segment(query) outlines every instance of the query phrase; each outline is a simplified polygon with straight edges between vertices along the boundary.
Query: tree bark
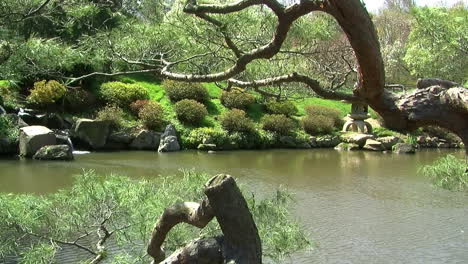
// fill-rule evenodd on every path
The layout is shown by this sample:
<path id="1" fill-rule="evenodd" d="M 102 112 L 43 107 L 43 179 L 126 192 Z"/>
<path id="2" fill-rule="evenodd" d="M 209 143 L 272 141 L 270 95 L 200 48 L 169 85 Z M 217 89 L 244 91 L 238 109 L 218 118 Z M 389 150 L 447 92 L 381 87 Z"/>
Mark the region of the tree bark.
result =
<path id="1" fill-rule="evenodd" d="M 257 264 L 262 263 L 262 256 L 261 243 L 255 223 L 245 200 L 234 179 L 228 175 L 217 175 L 209 180 L 205 186 L 204 192 L 207 198 L 201 204 L 193 203 L 181 203 L 166 209 L 153 230 L 147 250 L 149 255 L 154 258 L 154 263 L 176 264 L 203 263 L 211 264 L 222 263 Z M 217 220 L 223 233 L 220 237 L 205 239 L 198 239 L 192 242 L 185 247 L 176 251 L 165 260 L 162 245 L 170 229 L 179 223 L 184 222 L 202 228 L 207 225 L 214 216 Z"/>

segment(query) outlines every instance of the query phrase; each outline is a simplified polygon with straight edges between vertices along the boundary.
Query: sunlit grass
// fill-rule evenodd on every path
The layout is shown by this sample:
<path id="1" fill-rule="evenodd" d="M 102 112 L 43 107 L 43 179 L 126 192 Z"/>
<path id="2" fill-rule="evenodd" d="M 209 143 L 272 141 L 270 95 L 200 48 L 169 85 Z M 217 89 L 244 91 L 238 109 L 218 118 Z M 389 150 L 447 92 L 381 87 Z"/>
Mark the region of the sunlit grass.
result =
<path id="1" fill-rule="evenodd" d="M 443 157 L 437 160 L 432 164 L 421 167 L 419 171 L 425 176 L 431 179 L 434 185 L 448 190 L 457 191 L 468 191 L 468 178 L 467 163 L 463 160 L 456 157 L 452 155 L 448 155 L 445 157 Z"/>

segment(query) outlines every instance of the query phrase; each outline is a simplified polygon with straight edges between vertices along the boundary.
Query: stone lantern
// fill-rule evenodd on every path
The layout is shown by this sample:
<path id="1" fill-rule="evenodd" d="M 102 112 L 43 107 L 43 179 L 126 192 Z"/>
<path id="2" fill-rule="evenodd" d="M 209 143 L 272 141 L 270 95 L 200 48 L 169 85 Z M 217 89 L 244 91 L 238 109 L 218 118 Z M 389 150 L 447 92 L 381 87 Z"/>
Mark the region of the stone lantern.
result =
<path id="1" fill-rule="evenodd" d="M 353 103 L 351 107 L 351 113 L 347 115 L 350 119 L 344 124 L 342 132 L 346 132 L 351 131 L 355 132 L 364 133 L 368 133 L 368 134 L 372 133 L 372 127 L 370 123 L 364 120 L 369 119 L 370 115 L 368 113 L 368 106 L 367 104 L 359 103 Z"/>

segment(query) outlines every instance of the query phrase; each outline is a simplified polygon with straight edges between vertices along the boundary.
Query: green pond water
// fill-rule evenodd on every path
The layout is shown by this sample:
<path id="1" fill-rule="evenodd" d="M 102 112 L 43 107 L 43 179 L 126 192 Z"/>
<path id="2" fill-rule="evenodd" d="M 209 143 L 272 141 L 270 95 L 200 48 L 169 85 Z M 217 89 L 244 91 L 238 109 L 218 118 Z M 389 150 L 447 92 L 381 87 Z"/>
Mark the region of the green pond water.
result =
<path id="1" fill-rule="evenodd" d="M 435 159 L 450 153 L 462 158 L 465 152 L 428 150 L 419 152 L 415 155 L 400 155 L 366 152 L 340 152 L 332 150 L 269 150 L 265 151 L 250 151 L 220 152 L 213 154 L 192 151 L 161 154 L 153 152 L 120 152 L 77 155 L 74 162 L 42 162 L 27 160 L 0 160 L 0 192 L 46 194 L 72 185 L 73 179 L 82 169 L 93 169 L 101 173 L 113 173 L 127 175 L 131 177 L 155 177 L 159 175 L 176 174 L 179 169 L 193 169 L 210 173 L 228 173 L 236 177 L 246 188 L 260 196 L 274 192 L 281 184 L 295 195 L 296 202 L 292 208 L 293 214 L 316 243 L 314 249 L 296 254 L 286 259 L 283 263 L 468 263 L 468 194 L 452 192 L 433 188 L 429 180 L 417 174 L 418 166 L 432 163 Z"/>

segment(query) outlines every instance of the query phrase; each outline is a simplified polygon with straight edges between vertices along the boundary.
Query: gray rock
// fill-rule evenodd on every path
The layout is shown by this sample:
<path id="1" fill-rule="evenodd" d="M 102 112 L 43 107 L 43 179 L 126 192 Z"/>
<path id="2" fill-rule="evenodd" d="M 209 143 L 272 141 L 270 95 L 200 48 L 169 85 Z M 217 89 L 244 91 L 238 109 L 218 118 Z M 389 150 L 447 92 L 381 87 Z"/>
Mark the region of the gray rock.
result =
<path id="1" fill-rule="evenodd" d="M 167 125 L 164 131 L 164 132 L 161 136 L 161 138 L 164 138 L 168 136 L 175 136 L 176 138 L 177 134 L 176 131 L 173 125 L 172 124 L 168 124 L 170 125 Z"/>
<path id="2" fill-rule="evenodd" d="M 129 144 L 135 139 L 135 135 L 134 135 L 129 131 L 117 131 L 119 132 L 115 132 L 111 133 L 108 139 L 110 141 L 117 143 Z"/>
<path id="3" fill-rule="evenodd" d="M 392 136 L 388 136 L 386 137 L 381 137 L 376 139 L 376 141 L 381 142 L 385 150 L 392 150 L 393 146 L 401 142 L 401 139 L 397 138 L 399 137 Z"/>
<path id="4" fill-rule="evenodd" d="M 437 145 L 438 148 L 449 148 L 451 147 L 450 143 L 446 142 L 439 142 Z"/>
<path id="5" fill-rule="evenodd" d="M 42 147 L 34 154 L 33 159 L 40 160 L 73 160 L 74 158 L 72 151 L 72 149 L 67 145 L 52 145 L 50 146 L 44 146 Z"/>
<path id="6" fill-rule="evenodd" d="M 325 136 L 317 137 L 313 139 L 310 139 L 310 144 L 312 147 L 325 148 L 333 148 L 340 144 L 341 142 L 340 137 L 336 136 L 327 135 Z"/>
<path id="7" fill-rule="evenodd" d="M 0 105 L 0 115 L 3 115 L 7 113 L 5 109 Z"/>
<path id="8" fill-rule="evenodd" d="M 166 128 L 164 132 L 161 136 L 160 144 L 159 145 L 158 152 L 168 152 L 179 151 L 181 148 L 177 138 L 177 134 L 175 129 L 173 125 L 171 124 L 166 126 Z"/>
<path id="9" fill-rule="evenodd" d="M 14 155 L 18 154 L 19 145 L 17 140 L 13 141 L 8 139 L 9 138 L 0 138 L 0 155 Z"/>
<path id="10" fill-rule="evenodd" d="M 372 139 L 376 138 L 374 136 L 369 134 L 356 133 L 352 133 L 350 134 L 342 135 L 341 140 L 347 143 L 351 143 L 359 145 L 359 147 L 363 147 L 368 139 Z"/>
<path id="11" fill-rule="evenodd" d="M 55 135 L 52 130 L 48 129 L 47 127 L 41 126 L 27 126 L 29 127 L 24 127 L 20 129 L 19 143 L 20 155 L 26 157 L 32 157 L 41 147 L 49 145 L 56 145 L 56 139 Z"/>
<path id="12" fill-rule="evenodd" d="M 413 145 L 405 143 L 397 143 L 393 148 L 393 152 L 399 154 L 411 154 L 415 153 L 415 149 Z"/>
<path id="13" fill-rule="evenodd" d="M 88 146 L 93 149 L 99 149 L 105 146 L 109 133 L 110 129 L 109 122 L 105 121 L 100 121 L 88 119 L 78 119 L 73 130 L 73 137 L 75 137 L 84 143 Z"/>
<path id="14" fill-rule="evenodd" d="M 217 148 L 216 144 L 199 144 L 197 148 L 199 150 L 207 151 L 216 150 Z"/>
<path id="15" fill-rule="evenodd" d="M 135 137 L 131 143 L 129 148 L 140 150 L 157 150 L 159 146 L 161 134 L 153 131 L 147 130 L 141 130 Z"/>
<path id="16" fill-rule="evenodd" d="M 177 137 L 173 136 L 166 136 L 166 137 L 161 139 L 160 144 L 158 150 L 158 152 L 171 152 L 178 151 L 180 150 L 180 146 L 178 142 Z"/>
<path id="17" fill-rule="evenodd" d="M 281 136 L 279 139 L 279 143 L 281 147 L 288 148 L 297 148 L 296 142 L 295 141 L 293 137 L 289 136 Z"/>
<path id="18" fill-rule="evenodd" d="M 42 114 L 30 109 L 21 109 L 18 113 L 19 118 L 20 118 L 30 126 L 46 126 L 47 124 L 47 119 L 46 114 Z"/>
<path id="19" fill-rule="evenodd" d="M 359 145 L 352 143 L 341 143 L 335 147 L 335 150 L 344 151 L 353 151 L 358 150 L 360 149 Z"/>
<path id="20" fill-rule="evenodd" d="M 366 142 L 366 143 L 363 148 L 363 149 L 373 151 L 381 151 L 385 150 L 385 149 L 384 145 L 380 142 L 372 139 L 368 139 Z"/>

